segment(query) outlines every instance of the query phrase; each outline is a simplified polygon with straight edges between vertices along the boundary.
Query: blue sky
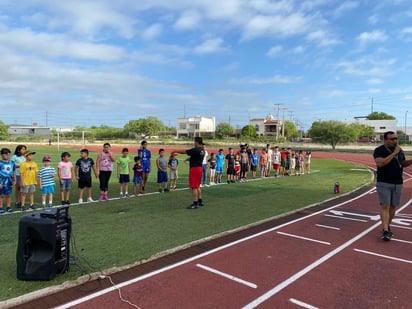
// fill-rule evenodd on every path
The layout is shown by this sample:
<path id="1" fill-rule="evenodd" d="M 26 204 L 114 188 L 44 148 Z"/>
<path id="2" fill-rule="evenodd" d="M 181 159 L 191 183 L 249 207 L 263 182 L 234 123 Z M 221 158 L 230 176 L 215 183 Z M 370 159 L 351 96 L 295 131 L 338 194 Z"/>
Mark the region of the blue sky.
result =
<path id="1" fill-rule="evenodd" d="M 167 125 L 174 126 L 178 117 L 202 115 L 216 117 L 217 122 L 230 122 L 235 127 L 246 125 L 250 118 L 263 118 L 269 113 L 298 123 L 306 129 L 316 120 L 335 120 L 350 121 L 357 116 L 365 116 L 372 111 L 385 112 L 397 117 L 399 125 L 412 123 L 412 51 L 412 8 L 410 0 L 311 0 L 288 0 L 280 1 L 258 0 L 153 0 L 147 1 L 125 0 L 76 0 L 66 1 L 44 0 L 0 0 L 0 79 L 0 119 L 7 124 L 27 124 L 36 123 L 55 127 L 104 125 L 123 127 L 129 120 L 156 116 Z"/>

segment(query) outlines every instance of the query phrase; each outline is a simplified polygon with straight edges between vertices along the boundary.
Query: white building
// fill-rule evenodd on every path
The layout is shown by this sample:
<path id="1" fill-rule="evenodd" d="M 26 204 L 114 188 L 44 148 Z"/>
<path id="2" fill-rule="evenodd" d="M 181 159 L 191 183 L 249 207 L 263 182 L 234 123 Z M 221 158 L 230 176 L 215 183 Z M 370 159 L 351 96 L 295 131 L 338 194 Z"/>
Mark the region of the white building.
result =
<path id="1" fill-rule="evenodd" d="M 283 123 L 282 120 L 276 120 L 272 114 L 268 114 L 266 118 L 255 118 L 250 120 L 250 125 L 254 127 L 256 130 L 256 134 L 259 136 L 282 136 L 282 127 Z"/>
<path id="2" fill-rule="evenodd" d="M 177 118 L 177 137 L 191 137 L 209 135 L 214 137 L 216 129 L 216 124 L 215 117 L 211 117 L 195 116 L 196 117 L 182 118 Z"/>
<path id="3" fill-rule="evenodd" d="M 50 136 L 51 132 L 51 128 L 49 127 L 44 127 L 36 125 L 20 125 L 12 124 L 14 125 L 10 125 L 8 129 L 8 133 L 13 137 L 22 136 L 22 135 L 29 136 Z"/>

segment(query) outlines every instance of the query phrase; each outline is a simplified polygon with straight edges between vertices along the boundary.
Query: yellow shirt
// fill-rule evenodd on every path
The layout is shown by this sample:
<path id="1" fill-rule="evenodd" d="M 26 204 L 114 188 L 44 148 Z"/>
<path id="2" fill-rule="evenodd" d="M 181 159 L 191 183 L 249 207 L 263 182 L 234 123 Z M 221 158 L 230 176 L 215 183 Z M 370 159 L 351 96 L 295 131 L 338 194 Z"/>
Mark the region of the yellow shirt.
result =
<path id="1" fill-rule="evenodd" d="M 36 185 L 37 183 L 38 167 L 37 163 L 33 162 L 34 161 L 30 162 L 24 161 L 26 162 L 21 163 L 20 167 L 20 171 L 22 183 L 22 185 L 26 186 L 31 185 Z"/>

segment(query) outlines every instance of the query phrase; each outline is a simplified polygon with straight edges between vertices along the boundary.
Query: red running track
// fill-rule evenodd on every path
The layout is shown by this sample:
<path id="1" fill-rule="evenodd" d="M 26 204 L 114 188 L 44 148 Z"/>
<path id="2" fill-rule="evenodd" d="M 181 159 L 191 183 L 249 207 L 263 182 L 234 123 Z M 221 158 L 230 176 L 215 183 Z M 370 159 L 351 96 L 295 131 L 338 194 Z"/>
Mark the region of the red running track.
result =
<path id="1" fill-rule="evenodd" d="M 388 243 L 380 239 L 381 230 L 376 193 L 373 189 L 355 198 L 318 212 L 224 246 L 158 271 L 91 295 L 58 308 L 132 308 L 129 304 L 122 302 L 116 288 L 120 288 L 123 297 L 140 308 L 379 308 L 412 308 L 412 298 L 409 288 L 412 281 L 412 208 L 412 176 L 406 169 L 403 200 L 392 226 L 394 238 Z M 336 158 L 373 166 L 371 155 L 333 154 Z"/>

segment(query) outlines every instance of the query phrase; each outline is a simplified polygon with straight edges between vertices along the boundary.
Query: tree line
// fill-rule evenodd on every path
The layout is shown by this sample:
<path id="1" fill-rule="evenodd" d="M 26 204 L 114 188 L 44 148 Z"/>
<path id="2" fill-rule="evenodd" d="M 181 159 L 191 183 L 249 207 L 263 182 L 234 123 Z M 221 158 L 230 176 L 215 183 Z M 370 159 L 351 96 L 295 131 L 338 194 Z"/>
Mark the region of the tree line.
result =
<path id="1" fill-rule="evenodd" d="M 319 120 L 314 122 L 307 132 L 300 132 L 296 127 L 294 123 L 290 121 L 285 121 L 284 126 L 282 139 L 289 140 L 301 136 L 310 137 L 314 143 L 330 144 L 333 149 L 340 143 L 355 142 L 361 137 L 372 137 L 375 133 L 372 128 L 360 123 L 347 123 L 333 120 L 323 121 Z M 74 128 L 73 132 L 67 132 L 63 133 L 67 137 L 75 139 L 81 138 L 83 133 L 87 132 L 87 140 L 100 139 L 117 139 L 126 138 L 139 139 L 154 136 L 176 136 L 176 127 L 167 127 L 161 120 L 154 116 L 148 116 L 148 117 L 135 120 L 131 120 L 125 124 L 123 128 L 117 128 L 104 125 L 98 126 L 86 127 L 78 126 Z M 229 123 L 223 122 L 216 125 L 215 138 L 222 139 L 235 136 L 235 128 Z M 257 137 L 257 132 L 255 127 L 251 125 L 246 125 L 240 129 L 238 136 L 253 138 Z M 373 112 L 366 117 L 366 119 L 373 120 L 380 120 L 397 119 L 385 113 L 377 112 Z M 8 131 L 9 126 L 0 120 L 0 140 L 8 140 L 10 137 Z M 57 132 L 52 132 L 52 135 L 57 135 Z"/>

